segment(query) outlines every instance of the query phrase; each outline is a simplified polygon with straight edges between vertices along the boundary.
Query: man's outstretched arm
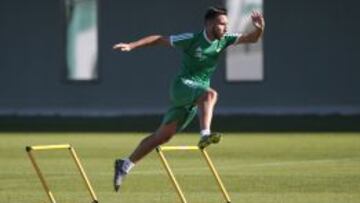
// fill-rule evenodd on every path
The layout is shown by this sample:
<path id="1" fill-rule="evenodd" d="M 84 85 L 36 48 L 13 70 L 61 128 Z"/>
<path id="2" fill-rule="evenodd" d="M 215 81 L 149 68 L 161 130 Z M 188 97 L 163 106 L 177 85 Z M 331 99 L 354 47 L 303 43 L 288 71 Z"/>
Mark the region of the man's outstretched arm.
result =
<path id="1" fill-rule="evenodd" d="M 113 48 L 113 49 L 121 51 L 131 51 L 137 48 L 145 47 L 150 46 L 159 45 L 168 46 L 170 47 L 171 45 L 169 37 L 158 35 L 151 35 L 140 39 L 139 40 L 127 43 L 119 43 L 114 45 Z"/>
<path id="2" fill-rule="evenodd" d="M 252 22 L 255 28 L 255 30 L 247 34 L 242 34 L 244 35 L 240 36 L 236 43 L 236 44 L 247 43 L 254 43 L 258 41 L 262 35 L 265 27 L 265 22 L 263 17 L 261 13 L 257 12 L 253 12 L 251 16 Z"/>

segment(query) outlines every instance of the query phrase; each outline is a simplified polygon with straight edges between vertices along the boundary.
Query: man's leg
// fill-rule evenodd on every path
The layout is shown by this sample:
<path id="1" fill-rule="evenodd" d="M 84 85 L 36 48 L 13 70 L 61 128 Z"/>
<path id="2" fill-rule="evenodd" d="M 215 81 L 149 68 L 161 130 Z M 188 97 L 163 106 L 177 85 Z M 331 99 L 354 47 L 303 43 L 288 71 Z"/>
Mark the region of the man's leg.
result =
<path id="1" fill-rule="evenodd" d="M 211 133 L 211 123 L 212 121 L 214 108 L 217 101 L 217 92 L 210 88 L 205 92 L 204 91 L 203 95 L 198 99 L 197 104 L 199 111 L 199 119 L 202 137 L 199 143 L 199 147 L 201 148 L 205 148 L 206 147 L 212 143 L 217 143 L 220 141 L 221 135 L 215 133 Z"/>
<path id="2" fill-rule="evenodd" d="M 123 160 L 119 159 L 115 161 L 114 187 L 115 191 L 118 191 L 122 183 L 124 178 L 129 172 L 134 165 L 158 146 L 165 143 L 169 141 L 176 132 L 177 128 L 177 122 L 174 122 L 160 126 L 158 130 L 154 133 L 143 139 L 128 159 Z"/>
<path id="3" fill-rule="evenodd" d="M 134 163 L 136 163 L 153 150 L 158 146 L 167 142 L 171 139 L 176 132 L 177 128 L 177 126 L 176 121 L 172 123 L 160 126 L 160 128 L 154 133 L 143 139 L 133 153 L 130 155 L 129 160 Z"/>
<path id="4" fill-rule="evenodd" d="M 197 104 L 199 111 L 199 116 L 200 126 L 201 130 L 210 130 L 211 124 L 212 119 L 213 115 L 214 108 L 217 101 L 217 92 L 214 90 L 210 88 L 205 92 L 204 91 L 203 95 L 198 99 Z"/>

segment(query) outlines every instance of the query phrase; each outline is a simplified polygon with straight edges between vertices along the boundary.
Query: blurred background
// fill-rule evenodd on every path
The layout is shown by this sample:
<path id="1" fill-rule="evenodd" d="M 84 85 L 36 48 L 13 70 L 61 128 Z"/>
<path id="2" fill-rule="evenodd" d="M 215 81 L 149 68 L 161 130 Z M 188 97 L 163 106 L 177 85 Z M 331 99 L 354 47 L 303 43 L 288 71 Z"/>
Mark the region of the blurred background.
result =
<path id="1" fill-rule="evenodd" d="M 127 1 L 113 0 L 39 0 L 35 1 L 17 0 L 0 0 L 0 128 L 4 131 L 36 130 L 103 131 L 131 130 L 136 131 L 154 130 L 161 121 L 162 115 L 169 105 L 168 95 L 170 83 L 180 68 L 181 52 L 175 49 L 161 47 L 143 48 L 130 53 L 114 52 L 111 47 L 116 43 L 131 41 L 150 34 L 170 35 L 185 32 L 197 32 L 203 30 L 203 15 L 210 5 L 222 5 L 230 8 L 232 13 L 241 8 L 247 12 L 253 8 L 262 10 L 266 20 L 266 28 L 262 41 L 252 47 L 241 47 L 243 55 L 238 57 L 236 49 L 223 54 L 211 85 L 219 92 L 220 97 L 214 120 L 214 128 L 225 131 L 272 131 L 292 130 L 347 131 L 360 130 L 360 79 L 360 53 L 359 2 L 355 0 L 281 1 L 239 1 L 243 7 L 235 7 L 232 1 L 200 0 L 196 1 L 186 0 Z M 229 78 L 228 72 L 237 67 L 241 70 L 255 70 L 255 77 L 250 74 L 249 78 Z M 249 48 L 259 55 L 254 64 L 246 60 Z M 198 130 L 196 120 L 188 130 Z M 80 67 L 83 72 L 76 73 L 75 69 Z"/>

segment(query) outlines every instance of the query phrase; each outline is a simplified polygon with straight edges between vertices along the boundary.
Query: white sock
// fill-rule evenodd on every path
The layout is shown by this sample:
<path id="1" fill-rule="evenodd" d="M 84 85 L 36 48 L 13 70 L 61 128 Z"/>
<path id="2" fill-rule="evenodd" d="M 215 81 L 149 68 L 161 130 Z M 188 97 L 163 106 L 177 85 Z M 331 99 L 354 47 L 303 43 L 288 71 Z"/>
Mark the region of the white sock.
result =
<path id="1" fill-rule="evenodd" d="M 122 167 L 123 171 L 127 173 L 127 175 L 130 171 L 130 170 L 136 165 L 132 162 L 127 158 L 128 159 L 124 159 L 124 163 Z"/>
<path id="2" fill-rule="evenodd" d="M 200 135 L 203 136 L 209 136 L 211 133 L 210 129 L 204 129 L 200 131 Z"/>

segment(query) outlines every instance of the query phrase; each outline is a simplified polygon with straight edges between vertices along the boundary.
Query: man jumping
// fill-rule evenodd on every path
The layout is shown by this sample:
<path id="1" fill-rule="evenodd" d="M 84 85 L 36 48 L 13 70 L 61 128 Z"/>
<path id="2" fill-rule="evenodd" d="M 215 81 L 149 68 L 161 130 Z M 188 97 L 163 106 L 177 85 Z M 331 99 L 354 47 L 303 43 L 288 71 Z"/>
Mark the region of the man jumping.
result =
<path id="1" fill-rule="evenodd" d="M 265 23 L 262 15 L 256 11 L 252 13 L 251 18 L 255 29 L 251 33 L 237 34 L 231 34 L 227 33 L 228 18 L 226 9 L 217 7 L 210 7 L 205 14 L 204 24 L 205 28 L 201 32 L 195 33 L 185 33 L 177 35 L 166 36 L 156 35 L 151 35 L 129 43 L 117 43 L 113 48 L 120 51 L 127 52 L 143 47 L 157 45 L 161 45 L 169 47 L 175 47 L 181 49 L 183 54 L 181 71 L 176 77 L 172 84 L 170 94 L 171 106 L 166 113 L 160 126 L 155 132 L 143 139 L 131 155 L 126 159 L 117 159 L 115 162 L 114 187 L 115 191 L 118 191 L 125 177 L 130 171 L 140 160 L 157 147 L 167 142 L 178 132 L 184 129 L 192 120 L 199 110 L 200 133 L 201 137 L 198 146 L 202 149 L 214 143 L 218 143 L 221 138 L 221 134 L 211 132 L 211 123 L 213 115 L 214 107 L 217 101 L 217 92 L 210 87 L 210 78 L 216 68 L 217 62 L 221 53 L 230 45 L 235 45 L 243 43 L 254 43 L 258 41 L 263 32 Z"/>

